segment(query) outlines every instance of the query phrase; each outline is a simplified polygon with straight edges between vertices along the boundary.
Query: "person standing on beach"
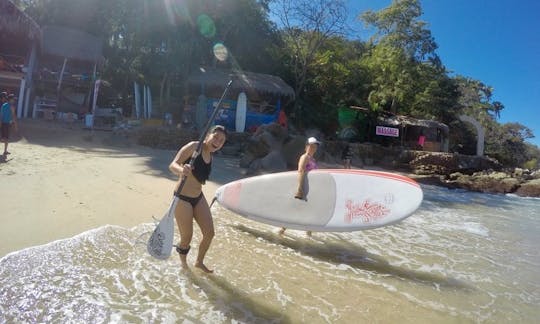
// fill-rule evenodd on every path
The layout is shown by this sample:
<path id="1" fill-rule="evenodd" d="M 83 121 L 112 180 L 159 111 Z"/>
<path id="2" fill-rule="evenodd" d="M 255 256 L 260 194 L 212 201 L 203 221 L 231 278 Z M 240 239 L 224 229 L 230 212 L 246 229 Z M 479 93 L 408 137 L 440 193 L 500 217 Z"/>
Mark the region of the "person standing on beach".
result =
<path id="1" fill-rule="evenodd" d="M 1 92 L 0 95 L 1 104 L 0 111 L 0 120 L 1 124 L 0 137 L 0 141 L 4 142 L 4 148 L 3 155 L 6 156 L 11 153 L 8 150 L 9 138 L 10 128 L 12 123 L 16 132 L 17 130 L 17 126 L 14 103 L 14 97 L 13 93 L 8 96 L 6 92 Z"/>
<path id="2" fill-rule="evenodd" d="M 308 172 L 314 169 L 317 169 L 317 164 L 314 156 L 317 151 L 318 147 L 321 143 L 314 137 L 310 137 L 307 141 L 305 147 L 305 152 L 301 156 L 298 163 L 298 185 L 296 193 L 294 198 L 303 200 L 305 199 L 304 186 L 305 179 Z M 284 234 L 287 228 L 282 227 L 279 232 L 280 236 Z M 310 230 L 305 233 L 309 236 L 313 235 Z"/>
<path id="3" fill-rule="evenodd" d="M 341 156 L 343 163 L 345 169 L 351 169 L 351 164 L 352 154 L 350 146 L 351 145 L 347 143 L 347 144 L 343 150 Z"/>
<path id="4" fill-rule="evenodd" d="M 178 152 L 169 166 L 170 171 L 179 176 L 174 195 L 180 198 L 175 210 L 175 216 L 180 234 L 180 242 L 175 246 L 180 258 L 181 262 L 183 268 L 188 268 L 187 257 L 193 235 L 193 220 L 195 220 L 199 226 L 202 234 L 202 239 L 199 245 L 198 253 L 195 266 L 207 273 L 211 273 L 214 271 L 207 268 L 203 261 L 208 250 L 215 233 L 211 211 L 202 191 L 202 186 L 209 177 L 211 171 L 212 157 L 213 153 L 222 148 L 226 140 L 227 134 L 226 129 L 222 126 L 213 126 L 202 144 L 202 149 L 199 155 L 195 159 L 192 166 L 188 164 L 198 145 L 197 141 L 191 142 L 183 146 Z M 185 178 L 185 183 L 180 193 L 177 191 L 183 178 Z"/>

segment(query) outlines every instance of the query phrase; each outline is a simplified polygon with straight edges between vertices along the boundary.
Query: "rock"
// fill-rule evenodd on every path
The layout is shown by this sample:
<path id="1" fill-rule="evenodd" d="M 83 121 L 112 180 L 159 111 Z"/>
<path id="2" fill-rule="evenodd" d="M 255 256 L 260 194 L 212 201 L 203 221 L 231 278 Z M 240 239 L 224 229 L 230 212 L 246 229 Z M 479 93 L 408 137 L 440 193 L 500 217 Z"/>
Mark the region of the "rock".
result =
<path id="1" fill-rule="evenodd" d="M 242 146 L 238 144 L 232 144 L 223 146 L 220 151 L 223 155 L 234 156 L 238 156 L 242 150 Z"/>
<path id="2" fill-rule="evenodd" d="M 248 168 L 250 174 L 258 174 L 262 173 L 286 171 L 287 169 L 287 160 L 282 152 L 287 133 L 286 129 L 278 124 L 274 123 L 273 124 L 261 125 L 247 142 L 246 151 L 240 162 L 240 166 L 243 167 Z"/>
<path id="3" fill-rule="evenodd" d="M 458 171 L 462 173 L 469 174 L 483 170 L 490 169 L 498 170 L 502 167 L 497 161 L 491 158 L 487 157 L 469 156 L 465 155 L 437 152 L 422 152 L 418 151 L 409 163 L 412 170 L 415 174 L 421 174 L 425 175 L 434 174 L 440 174 L 447 175 Z"/>
<path id="4" fill-rule="evenodd" d="M 521 184 L 515 193 L 520 196 L 535 197 L 539 197 L 540 199 L 540 178 L 538 178 L 533 180 L 527 181 Z"/>
<path id="5" fill-rule="evenodd" d="M 515 168 L 513 172 L 512 176 L 516 178 L 519 177 L 523 177 L 525 174 L 526 172 L 527 171 L 521 168 Z"/>
<path id="6" fill-rule="evenodd" d="M 286 161 L 287 165 L 289 169 L 296 169 L 298 164 L 298 160 L 305 150 L 305 143 L 306 139 L 305 136 L 291 136 L 284 144 L 282 150 L 283 155 Z"/>
<path id="7" fill-rule="evenodd" d="M 420 154 L 417 156 L 409 163 L 414 173 L 417 174 L 427 175 L 432 174 L 448 174 L 455 171 L 459 170 L 457 156 L 452 154 L 438 153 L 432 153 L 424 152 L 424 154 Z"/>
<path id="8" fill-rule="evenodd" d="M 454 172 L 449 175 L 449 180 L 456 180 L 460 177 L 464 175 L 463 174 L 459 172 Z"/>
<path id="9" fill-rule="evenodd" d="M 453 173 L 449 179 L 445 182 L 448 187 L 455 188 L 459 188 L 474 191 L 488 193 L 512 193 L 519 187 L 520 183 L 518 179 L 510 177 L 508 174 L 501 172 L 495 172 L 489 173 L 479 172 L 472 175 L 468 175 L 459 173 Z"/>
<path id="10" fill-rule="evenodd" d="M 253 171 L 253 173 L 269 173 L 287 171 L 287 165 L 285 160 L 283 156 L 279 150 L 274 150 L 262 158 L 254 161 L 250 167 L 250 171 Z"/>
<path id="11" fill-rule="evenodd" d="M 258 158 L 254 156 L 251 153 L 247 152 L 245 153 L 244 153 L 239 161 L 239 166 L 242 168 L 249 168 L 251 163 Z"/>

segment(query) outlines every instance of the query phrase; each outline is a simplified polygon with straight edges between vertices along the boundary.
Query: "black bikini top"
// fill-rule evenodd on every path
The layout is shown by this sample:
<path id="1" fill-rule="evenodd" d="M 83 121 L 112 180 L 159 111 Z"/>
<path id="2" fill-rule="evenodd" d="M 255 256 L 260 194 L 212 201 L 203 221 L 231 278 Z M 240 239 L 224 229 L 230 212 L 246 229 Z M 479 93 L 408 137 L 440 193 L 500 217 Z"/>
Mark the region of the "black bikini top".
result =
<path id="1" fill-rule="evenodd" d="M 206 163 L 203 158 L 201 153 L 195 159 L 192 166 L 192 173 L 195 178 L 202 184 L 205 184 L 205 181 L 208 179 L 211 172 L 211 161 L 210 163 Z M 191 157 L 184 161 L 184 165 L 190 161 Z"/>

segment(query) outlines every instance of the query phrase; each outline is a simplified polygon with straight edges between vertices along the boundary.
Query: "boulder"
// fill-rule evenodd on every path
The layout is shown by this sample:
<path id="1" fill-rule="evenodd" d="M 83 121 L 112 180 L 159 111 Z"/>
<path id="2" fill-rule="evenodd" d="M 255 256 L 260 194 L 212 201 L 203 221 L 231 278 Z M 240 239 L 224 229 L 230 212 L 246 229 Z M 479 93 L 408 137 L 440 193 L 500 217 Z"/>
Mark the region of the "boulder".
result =
<path id="1" fill-rule="evenodd" d="M 248 139 L 244 155 L 240 161 L 240 166 L 248 169 L 250 174 L 256 174 L 274 172 L 278 172 L 287 170 L 287 161 L 282 152 L 284 142 L 287 137 L 287 130 L 278 124 L 273 123 L 266 125 L 261 125 L 252 136 Z"/>
<path id="2" fill-rule="evenodd" d="M 274 150 L 262 158 L 254 160 L 249 166 L 249 174 L 253 174 L 270 173 L 278 172 L 287 171 L 287 165 L 285 159 L 279 150 Z"/>
<path id="3" fill-rule="evenodd" d="M 515 193 L 520 196 L 533 197 L 539 197 L 540 199 L 540 178 L 538 178 L 522 183 L 516 191 Z"/>
<path id="4" fill-rule="evenodd" d="M 471 174 L 479 171 L 488 169 L 497 170 L 501 169 L 501 165 L 494 159 L 487 157 L 470 156 L 458 154 L 435 152 L 422 152 L 418 151 L 413 153 L 412 158 L 409 163 L 413 173 L 425 175 L 438 174 L 448 175 L 458 171 L 465 174 Z M 401 160 L 406 156 L 402 155 Z"/>
<path id="5" fill-rule="evenodd" d="M 282 149 L 282 153 L 286 161 L 288 169 L 296 169 L 298 164 L 298 160 L 303 153 L 305 149 L 305 143 L 306 139 L 305 136 L 291 136 L 284 144 Z"/>
<path id="6" fill-rule="evenodd" d="M 488 193 L 512 193 L 520 186 L 520 180 L 511 177 L 510 175 L 503 172 L 479 172 L 472 175 L 468 175 L 460 173 L 452 173 L 445 182 L 448 187 L 455 188 L 459 188 L 474 191 Z"/>

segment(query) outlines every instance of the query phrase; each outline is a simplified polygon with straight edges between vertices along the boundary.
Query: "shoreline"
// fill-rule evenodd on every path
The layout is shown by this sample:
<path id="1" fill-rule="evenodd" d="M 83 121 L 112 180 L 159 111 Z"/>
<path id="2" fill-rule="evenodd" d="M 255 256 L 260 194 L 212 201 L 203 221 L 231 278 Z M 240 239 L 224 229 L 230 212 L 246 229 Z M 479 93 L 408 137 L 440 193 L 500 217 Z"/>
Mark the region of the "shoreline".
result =
<path id="1" fill-rule="evenodd" d="M 0 192 L 2 213 L 0 219 L 3 225 L 0 229 L 0 235 L 3 239 L 0 248 L 0 256 L 25 248 L 71 237 L 91 229 L 107 225 L 117 225 L 130 228 L 143 223 L 153 223 L 153 218 L 160 219 L 169 207 L 176 178 L 168 169 L 168 164 L 176 152 L 172 150 L 156 149 L 136 144 L 136 138 L 110 132 L 85 130 L 80 124 L 68 125 L 63 123 L 40 120 L 23 120 L 19 122 L 20 133 L 14 135 L 10 145 L 11 154 L 6 162 L 0 164 Z M 225 183 L 246 177 L 246 169 L 239 167 L 240 157 L 216 154 L 211 177 L 202 188 L 207 201 L 211 201 L 217 188 Z M 364 168 L 406 175 L 421 184 L 443 186 L 431 176 L 424 176 L 372 166 Z M 321 168 L 342 168 L 341 164 L 320 162 Z"/>

